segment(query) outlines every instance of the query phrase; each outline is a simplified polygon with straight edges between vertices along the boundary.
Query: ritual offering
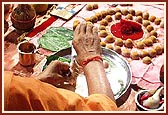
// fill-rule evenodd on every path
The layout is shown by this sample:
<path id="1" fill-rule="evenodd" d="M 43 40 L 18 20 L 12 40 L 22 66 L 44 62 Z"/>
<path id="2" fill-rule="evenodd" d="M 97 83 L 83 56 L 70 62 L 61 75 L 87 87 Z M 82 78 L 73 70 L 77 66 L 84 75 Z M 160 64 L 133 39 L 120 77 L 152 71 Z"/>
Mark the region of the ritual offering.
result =
<path id="1" fill-rule="evenodd" d="M 133 4 L 87 3 L 69 3 L 47 4 L 46 3 L 40 4 L 15 4 L 12 11 L 9 16 L 5 16 L 4 25 L 4 54 L 4 71 L 8 70 L 25 77 L 32 77 L 40 75 L 54 59 L 69 65 L 70 69 L 61 71 L 64 75 L 56 80 L 61 81 L 54 84 L 55 87 L 70 90 L 85 98 L 89 97 L 88 87 L 87 78 L 84 73 L 84 67 L 79 65 L 76 59 L 77 54 L 73 46 L 74 32 L 76 28 L 80 31 L 78 37 L 87 38 L 81 40 L 92 40 L 89 38 L 97 37 L 101 50 L 102 65 L 104 68 L 106 76 L 115 98 L 119 111 L 162 111 L 166 108 L 164 94 L 165 81 L 164 71 L 166 40 L 165 23 L 166 19 L 165 18 L 166 4 L 162 3 L 137 3 Z M 78 26 L 84 22 L 88 24 L 86 27 Z M 7 2 L 4 12 L 6 12 L 9 7 Z M 15 44 L 11 43 L 13 39 L 19 41 Z M 94 26 L 90 28 L 89 24 Z M 86 56 L 85 52 L 82 56 Z"/>

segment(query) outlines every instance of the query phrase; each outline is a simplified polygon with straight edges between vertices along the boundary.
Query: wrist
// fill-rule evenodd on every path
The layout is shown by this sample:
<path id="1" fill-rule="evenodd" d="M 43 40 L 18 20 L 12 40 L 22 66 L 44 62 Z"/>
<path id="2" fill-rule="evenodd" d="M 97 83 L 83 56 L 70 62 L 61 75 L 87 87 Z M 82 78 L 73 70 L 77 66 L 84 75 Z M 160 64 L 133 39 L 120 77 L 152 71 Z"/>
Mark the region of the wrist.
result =
<path id="1" fill-rule="evenodd" d="M 84 60 L 81 62 L 81 66 L 84 67 L 91 62 L 98 61 L 99 62 L 103 62 L 103 60 L 101 56 L 95 56 L 88 58 Z"/>

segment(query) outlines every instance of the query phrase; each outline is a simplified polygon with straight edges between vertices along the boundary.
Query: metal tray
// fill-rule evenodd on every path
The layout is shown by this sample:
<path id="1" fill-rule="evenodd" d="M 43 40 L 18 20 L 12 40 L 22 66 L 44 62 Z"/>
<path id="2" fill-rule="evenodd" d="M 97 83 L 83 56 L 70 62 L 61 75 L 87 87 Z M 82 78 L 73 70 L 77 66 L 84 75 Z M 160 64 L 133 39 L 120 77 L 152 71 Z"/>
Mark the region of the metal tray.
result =
<path id="1" fill-rule="evenodd" d="M 114 51 L 109 49 L 103 48 L 102 47 L 102 52 L 103 60 L 108 62 L 110 66 L 110 68 L 109 69 L 105 69 L 106 73 L 112 89 L 115 95 L 116 96 L 114 96 L 116 100 L 120 98 L 128 89 L 131 83 L 132 77 L 132 73 L 129 65 L 125 59 L 125 58 L 120 55 Z M 85 97 L 89 96 L 88 95 L 88 90 L 86 80 L 84 76 L 84 75 L 80 76 L 79 75 L 79 80 L 77 77 L 77 83 L 75 92 Z M 62 56 L 71 59 L 71 48 L 68 48 L 56 53 L 55 55 Z"/>

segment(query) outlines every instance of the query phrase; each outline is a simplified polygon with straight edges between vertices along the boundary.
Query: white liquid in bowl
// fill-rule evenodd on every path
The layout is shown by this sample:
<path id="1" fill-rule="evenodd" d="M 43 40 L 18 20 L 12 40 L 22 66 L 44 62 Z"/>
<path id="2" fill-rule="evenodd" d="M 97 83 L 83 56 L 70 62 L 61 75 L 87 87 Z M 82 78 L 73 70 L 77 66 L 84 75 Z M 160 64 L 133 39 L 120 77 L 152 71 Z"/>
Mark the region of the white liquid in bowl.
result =
<path id="1" fill-rule="evenodd" d="M 117 64 L 117 66 L 109 60 L 107 59 L 109 58 L 105 58 L 104 61 L 107 61 L 109 65 L 109 66 L 106 70 L 105 68 L 106 75 L 108 79 L 112 90 L 115 96 L 115 98 L 119 97 L 117 96 L 120 95 L 126 86 L 127 80 L 127 73 L 120 64 Z M 78 94 L 80 94 L 82 96 L 87 97 L 88 95 L 88 88 L 85 76 L 83 74 L 79 74 L 78 78 L 77 76 L 76 88 L 75 92 Z"/>

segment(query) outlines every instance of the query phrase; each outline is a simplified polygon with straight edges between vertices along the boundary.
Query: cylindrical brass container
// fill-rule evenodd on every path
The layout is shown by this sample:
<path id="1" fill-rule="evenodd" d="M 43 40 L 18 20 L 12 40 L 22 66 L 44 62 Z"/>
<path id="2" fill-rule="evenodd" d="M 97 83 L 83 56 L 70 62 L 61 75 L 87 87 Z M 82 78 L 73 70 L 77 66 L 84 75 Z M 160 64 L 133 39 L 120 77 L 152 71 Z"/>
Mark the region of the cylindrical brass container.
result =
<path id="1" fill-rule="evenodd" d="M 17 47 L 19 54 L 19 63 L 24 66 L 30 66 L 35 64 L 36 49 L 36 46 L 34 44 L 27 41 L 22 41 L 24 42 L 20 42 Z"/>

